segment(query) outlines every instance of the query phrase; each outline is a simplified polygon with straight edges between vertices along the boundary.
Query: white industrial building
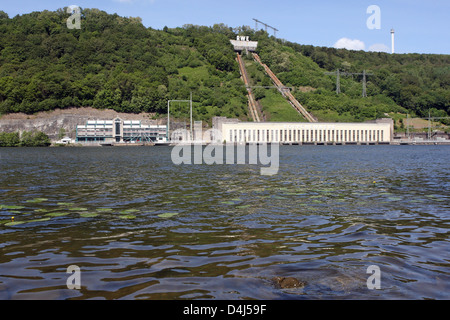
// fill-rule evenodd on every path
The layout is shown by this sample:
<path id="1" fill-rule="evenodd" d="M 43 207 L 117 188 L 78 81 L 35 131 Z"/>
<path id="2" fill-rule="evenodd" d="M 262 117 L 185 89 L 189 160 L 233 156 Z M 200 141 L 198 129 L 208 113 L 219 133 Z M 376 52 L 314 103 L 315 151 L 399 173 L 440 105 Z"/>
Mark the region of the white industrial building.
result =
<path id="1" fill-rule="evenodd" d="M 390 143 L 393 136 L 393 123 L 391 119 L 381 119 L 373 122 L 353 123 L 312 123 L 264 122 L 246 122 L 228 121 L 224 118 L 216 128 L 221 132 L 222 140 L 228 143 L 270 143 L 275 142 L 285 144 L 359 144 L 369 144 Z"/>
<path id="2" fill-rule="evenodd" d="M 144 124 L 139 120 L 123 120 L 119 118 L 112 120 L 89 120 L 83 125 L 78 125 L 76 129 L 76 142 L 105 143 L 116 143 L 157 142 L 167 142 L 167 125 L 148 125 Z"/>

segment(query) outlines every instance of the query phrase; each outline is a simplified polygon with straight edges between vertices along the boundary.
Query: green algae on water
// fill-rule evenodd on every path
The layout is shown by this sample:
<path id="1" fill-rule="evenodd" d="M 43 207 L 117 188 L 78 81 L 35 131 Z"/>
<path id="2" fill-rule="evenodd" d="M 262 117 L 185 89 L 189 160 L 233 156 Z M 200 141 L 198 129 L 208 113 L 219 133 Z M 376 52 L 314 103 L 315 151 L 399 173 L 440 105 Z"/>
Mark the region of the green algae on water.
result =
<path id="1" fill-rule="evenodd" d="M 0 205 L 0 210 L 2 209 L 19 210 L 25 208 L 24 206 L 12 205 Z"/>
<path id="2" fill-rule="evenodd" d="M 173 213 L 167 213 L 159 214 L 158 217 L 163 218 L 170 218 L 175 216 L 179 214 L 180 213 L 175 213 L 171 212 Z"/>
<path id="3" fill-rule="evenodd" d="M 58 217 L 63 216 L 70 214 L 67 212 L 52 212 L 54 213 L 49 213 L 44 216 L 54 217 Z"/>
<path id="4" fill-rule="evenodd" d="M 47 221 L 51 219 L 49 218 L 42 218 L 38 219 L 35 219 L 26 221 L 26 223 L 39 222 Z"/>
<path id="5" fill-rule="evenodd" d="M 14 226 L 24 224 L 36 222 L 42 222 L 50 220 L 50 218 L 39 218 L 41 219 L 36 219 L 24 221 L 14 221 L 6 223 L 5 222 L 5 226 Z"/>
<path id="6" fill-rule="evenodd" d="M 65 202 L 58 202 L 57 205 L 62 206 L 70 206 L 75 205 L 73 203 Z"/>
<path id="7" fill-rule="evenodd" d="M 228 205 L 233 205 L 236 203 L 232 201 L 223 201 L 220 203 Z"/>
<path id="8" fill-rule="evenodd" d="M 35 199 L 28 200 L 25 202 L 32 203 L 39 203 L 44 202 L 48 200 L 47 198 L 33 198 Z"/>
<path id="9" fill-rule="evenodd" d="M 98 213 L 80 213 L 80 217 L 86 218 L 90 218 L 98 216 Z"/>
<path id="10" fill-rule="evenodd" d="M 118 217 L 121 219 L 134 219 L 137 217 L 134 215 L 119 215 Z"/>
<path id="11" fill-rule="evenodd" d="M 8 222 L 3 225 L 7 226 L 13 226 L 23 224 L 26 222 L 24 221 L 15 221 L 11 222 Z"/>
<path id="12" fill-rule="evenodd" d="M 140 211 L 136 209 L 126 209 L 128 210 L 124 210 L 119 213 L 122 214 L 127 214 L 132 213 Z"/>
<path id="13" fill-rule="evenodd" d="M 67 210 L 74 211 L 85 211 L 89 210 L 87 208 L 77 207 L 72 207 L 74 208 L 70 208 Z"/>

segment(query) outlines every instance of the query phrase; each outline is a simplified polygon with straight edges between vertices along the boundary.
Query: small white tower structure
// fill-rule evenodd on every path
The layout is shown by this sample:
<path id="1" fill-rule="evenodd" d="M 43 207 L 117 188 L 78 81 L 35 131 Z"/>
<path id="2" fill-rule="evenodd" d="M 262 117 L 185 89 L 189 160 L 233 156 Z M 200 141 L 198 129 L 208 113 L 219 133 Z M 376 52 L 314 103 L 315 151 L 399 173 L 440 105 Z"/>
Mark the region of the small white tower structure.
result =
<path id="1" fill-rule="evenodd" d="M 395 32 L 394 29 L 391 29 L 391 50 L 393 55 L 395 53 L 394 40 L 394 36 Z"/>

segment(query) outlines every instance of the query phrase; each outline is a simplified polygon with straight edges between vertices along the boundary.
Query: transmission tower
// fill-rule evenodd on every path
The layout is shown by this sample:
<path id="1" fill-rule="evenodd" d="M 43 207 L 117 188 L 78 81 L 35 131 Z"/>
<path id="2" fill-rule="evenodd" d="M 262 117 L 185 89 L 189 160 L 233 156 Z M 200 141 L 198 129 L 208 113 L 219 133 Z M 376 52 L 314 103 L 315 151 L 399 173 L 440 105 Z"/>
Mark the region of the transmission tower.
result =
<path id="1" fill-rule="evenodd" d="M 326 72 L 323 74 L 328 75 L 336 75 L 336 94 L 340 94 L 341 93 L 340 86 L 340 76 L 358 75 L 362 75 L 363 77 L 362 84 L 363 88 L 362 91 L 362 95 L 363 97 L 367 97 L 367 90 L 366 88 L 367 76 L 372 75 L 374 74 L 370 73 L 367 73 L 365 69 L 362 73 L 353 73 L 343 72 L 338 69 L 334 72 Z"/>
<path id="2" fill-rule="evenodd" d="M 265 30 L 267 33 L 267 29 L 270 28 L 274 31 L 274 37 L 276 37 L 276 32 L 279 31 L 279 30 L 265 23 L 254 18 L 253 19 L 255 22 L 255 30 L 258 30 L 258 23 L 259 23 L 265 26 Z"/>
<path id="3" fill-rule="evenodd" d="M 370 73 L 367 73 L 364 69 L 362 74 L 361 73 L 357 74 L 359 73 L 354 73 L 355 75 L 363 75 L 363 81 L 362 79 L 363 84 L 363 88 L 362 95 L 363 97 L 367 97 L 366 87 L 367 77 L 367 76 L 372 75 L 374 74 Z"/>
<path id="4" fill-rule="evenodd" d="M 328 75 L 336 75 L 336 94 L 340 94 L 341 93 L 340 86 L 340 75 L 342 74 L 338 68 L 337 71 L 333 72 L 326 72 L 323 74 Z M 346 74 L 345 72 L 344 75 Z"/>

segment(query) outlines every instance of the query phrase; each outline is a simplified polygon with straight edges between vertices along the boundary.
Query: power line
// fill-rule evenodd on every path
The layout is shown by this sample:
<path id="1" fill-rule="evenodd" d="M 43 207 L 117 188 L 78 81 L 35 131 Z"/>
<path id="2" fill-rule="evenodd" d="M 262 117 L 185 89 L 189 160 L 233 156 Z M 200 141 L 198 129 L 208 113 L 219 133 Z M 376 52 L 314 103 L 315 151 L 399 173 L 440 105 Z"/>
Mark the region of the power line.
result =
<path id="1" fill-rule="evenodd" d="M 366 86 L 367 80 L 367 76 L 371 76 L 375 74 L 369 73 L 367 73 L 364 69 L 362 73 L 355 73 L 343 72 L 338 69 L 334 72 L 326 72 L 323 74 L 328 75 L 336 75 L 336 94 L 340 94 L 341 93 L 340 86 L 340 78 L 341 76 L 358 75 L 362 75 L 363 77 L 362 84 L 363 88 L 362 91 L 362 95 L 363 97 L 367 97 L 367 84 Z"/>
<path id="2" fill-rule="evenodd" d="M 267 33 L 267 28 L 269 28 L 273 29 L 275 38 L 276 36 L 276 32 L 279 31 L 279 30 L 261 21 L 254 18 L 253 19 L 255 22 L 255 30 L 258 30 L 258 23 L 259 23 L 265 26 L 265 30 Z"/>

